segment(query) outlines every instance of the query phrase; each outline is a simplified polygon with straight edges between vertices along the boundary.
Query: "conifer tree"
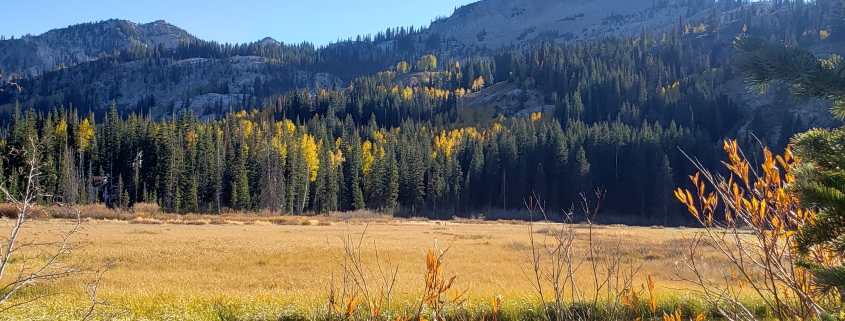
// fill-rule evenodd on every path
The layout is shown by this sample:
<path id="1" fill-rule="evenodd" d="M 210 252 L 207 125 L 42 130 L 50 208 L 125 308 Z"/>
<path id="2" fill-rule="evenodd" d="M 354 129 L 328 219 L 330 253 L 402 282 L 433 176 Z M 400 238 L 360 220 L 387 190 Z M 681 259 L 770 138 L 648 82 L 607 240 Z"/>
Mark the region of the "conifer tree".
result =
<path id="1" fill-rule="evenodd" d="M 356 135 L 350 153 L 349 162 L 345 163 L 347 183 L 347 187 L 350 194 L 351 209 L 358 210 L 365 209 L 366 206 L 362 189 L 363 182 L 361 178 L 363 169 L 362 153 L 360 140 Z"/>
<path id="2" fill-rule="evenodd" d="M 585 149 L 581 146 L 578 150 L 575 157 L 575 167 L 574 171 L 576 175 L 577 189 L 576 193 L 585 193 L 592 188 L 592 176 L 591 165 L 586 155 Z"/>
<path id="3" fill-rule="evenodd" d="M 817 217 L 797 232 L 796 245 L 801 255 L 812 255 L 812 248 L 818 246 L 827 247 L 845 257 L 845 170 L 845 155 L 841 152 L 845 147 L 845 127 L 832 129 L 815 129 L 797 136 L 793 140 L 795 154 L 803 160 L 794 173 L 796 180 L 794 188 L 804 206 L 810 206 L 819 208 Z M 832 114 L 840 119 L 845 119 L 845 67 L 840 56 L 832 55 L 827 59 L 820 60 L 806 50 L 768 43 L 758 39 L 740 35 L 733 44 L 742 54 L 736 59 L 736 66 L 747 75 L 747 79 L 758 89 L 766 90 L 772 82 L 785 82 L 791 84 L 796 95 L 802 98 L 820 98 L 833 100 Z M 798 263 L 812 269 L 818 286 L 825 292 L 836 291 L 845 297 L 845 267 L 839 265 L 825 268 L 808 264 L 806 260 L 800 259 Z"/>
<path id="4" fill-rule="evenodd" d="M 391 215 L 393 213 L 398 203 L 399 187 L 399 172 L 395 157 L 392 154 L 387 159 L 387 175 L 385 175 L 385 187 L 386 185 L 384 207 Z"/>

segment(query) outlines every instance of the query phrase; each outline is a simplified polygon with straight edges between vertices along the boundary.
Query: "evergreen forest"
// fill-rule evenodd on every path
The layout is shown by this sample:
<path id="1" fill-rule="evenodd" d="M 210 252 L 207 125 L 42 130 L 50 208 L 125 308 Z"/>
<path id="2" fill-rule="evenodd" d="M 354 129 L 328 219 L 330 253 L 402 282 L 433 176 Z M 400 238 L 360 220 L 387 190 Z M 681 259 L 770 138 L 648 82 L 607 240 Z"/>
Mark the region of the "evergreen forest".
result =
<path id="1" fill-rule="evenodd" d="M 16 82 L 34 97 L 47 97 L 69 73 L 75 79 L 128 62 L 144 63 L 150 70 L 149 82 L 163 85 L 192 71 L 176 66 L 173 62 L 192 58 L 226 59 L 253 54 L 275 62 L 276 74 L 292 74 L 295 67 L 343 76 L 349 83 L 300 88 L 287 77 L 244 85 L 242 100 L 212 108 L 218 118 L 171 110 L 165 118 L 151 110 L 155 102 L 137 106 L 112 106 L 105 111 L 92 108 L 100 98 L 88 96 L 81 86 L 66 87 L 62 99 L 31 99 L 8 92 L 0 95 L 0 102 L 16 106 L 4 115 L 1 174 L 7 187 L 14 192 L 24 178 L 16 152 L 28 146 L 30 137 L 36 137 L 46 165 L 42 186 L 55 197 L 42 201 L 89 203 L 105 201 L 94 185 L 94 178 L 107 177 L 113 206 L 126 209 L 139 202 L 154 202 L 169 212 L 216 214 L 237 211 L 303 215 L 339 211 L 370 210 L 401 216 L 421 216 L 440 219 L 481 215 L 491 218 L 527 219 L 526 200 L 539 198 L 548 212 L 559 215 L 597 187 L 605 191 L 605 221 L 635 224 L 681 225 L 690 223 L 671 191 L 688 183 L 688 174 L 696 171 L 687 155 L 709 168 L 720 168 L 722 139 L 737 138 L 753 151 L 764 145 L 782 149 L 794 133 L 805 131 L 811 126 L 791 111 L 772 111 L 768 117 L 754 117 L 722 89 L 734 78 L 731 41 L 739 33 L 800 46 L 843 40 L 845 24 L 829 17 L 843 8 L 841 2 L 776 2 L 786 8 L 764 16 L 733 1 L 722 1 L 700 10 L 714 10 L 714 19 L 696 26 L 683 21 L 661 33 L 644 30 L 638 37 L 607 37 L 596 41 L 564 43 L 542 41 L 522 50 L 465 49 L 466 59 L 435 57 L 439 38 L 416 45 L 413 39 L 423 30 L 399 29 L 322 48 L 307 45 L 224 45 L 196 40 L 178 47 L 119 52 L 69 68 L 59 68 Z M 522 117 L 500 112 L 488 106 L 466 106 L 468 100 L 498 88 L 520 89 L 519 103 L 529 101 L 528 93 L 538 91 L 549 108 L 534 110 Z M 395 40 L 400 48 L 387 54 L 373 48 L 387 40 Z M 715 12 L 730 11 L 730 25 L 722 25 Z M 767 132 L 776 126 L 779 136 Z"/>

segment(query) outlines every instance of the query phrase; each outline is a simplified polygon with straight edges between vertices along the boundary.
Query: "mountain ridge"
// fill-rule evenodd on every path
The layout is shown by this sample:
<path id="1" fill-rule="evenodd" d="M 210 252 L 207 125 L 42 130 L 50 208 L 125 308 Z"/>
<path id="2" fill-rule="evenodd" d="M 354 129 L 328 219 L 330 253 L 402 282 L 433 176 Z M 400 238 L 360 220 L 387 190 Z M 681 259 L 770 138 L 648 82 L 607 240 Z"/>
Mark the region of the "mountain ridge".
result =
<path id="1" fill-rule="evenodd" d="M 176 115 L 178 110 L 186 107 L 203 117 L 216 110 L 218 114 L 226 108 L 219 106 L 245 101 L 249 96 L 260 99 L 301 88 L 314 92 L 318 88 L 342 88 L 357 77 L 371 75 L 389 69 L 402 59 L 412 63 L 423 54 L 436 54 L 442 66 L 469 63 L 473 59 L 488 59 L 496 50 L 510 50 L 518 54 L 545 41 L 569 45 L 577 41 L 599 41 L 607 37 L 641 38 L 644 31 L 659 36 L 661 28 L 677 28 L 686 24 L 685 42 L 712 42 L 713 55 L 686 56 L 687 63 L 725 65 L 730 53 L 730 36 L 739 33 L 752 16 L 773 16 L 784 9 L 769 3 L 742 4 L 739 0 L 720 7 L 697 6 L 698 0 L 657 1 L 635 0 L 610 8 L 611 0 L 571 0 L 560 2 L 544 0 L 484 0 L 458 8 L 450 17 L 437 19 L 429 28 L 389 31 L 374 38 L 370 36 L 331 44 L 318 48 L 306 45 L 287 45 L 269 37 L 248 44 L 224 45 L 199 39 L 163 20 L 142 24 L 121 20 L 110 20 L 76 25 L 14 40 L 0 41 L 0 68 L 14 74 L 16 65 L 27 71 L 21 76 L 32 79 L 23 93 L 0 100 L 5 107 L 19 99 L 25 106 L 74 103 L 95 110 L 104 110 L 114 101 L 124 110 L 156 110 L 154 116 Z M 729 84 L 719 90 L 748 108 L 748 114 L 755 115 L 765 100 L 784 109 L 793 103 L 784 99 L 785 87 L 761 97 L 743 90 L 742 80 L 733 75 Z M 825 103 L 815 102 L 796 109 L 796 114 L 801 114 L 813 124 L 827 124 L 830 117 L 824 113 Z M 547 109 L 552 103 L 549 93 L 538 95 L 535 91 L 525 111 Z M 91 66 L 79 66 L 39 75 L 58 66 L 97 61 L 107 56 L 110 62 Z M 152 49 L 155 53 L 149 57 L 151 50 L 132 59 L 131 50 Z M 522 115 L 526 113 L 509 106 L 507 115 Z M 159 47 L 171 49 L 180 44 L 179 53 L 162 51 Z M 130 54 L 122 58 L 112 52 L 121 50 Z M 713 25 L 697 31 L 699 23 Z M 282 51 L 270 57 L 264 53 Z"/>
<path id="2" fill-rule="evenodd" d="M 102 21 L 72 25 L 66 28 L 53 29 L 37 36 L 28 35 L 18 39 L 8 39 L 0 42 L 0 68 L 11 73 L 35 74 L 63 64 L 70 65 L 97 59 L 103 53 L 110 54 L 115 51 L 132 50 L 138 47 L 151 48 L 162 45 L 172 49 L 182 42 L 197 39 L 186 31 L 163 20 L 146 23 L 137 23 L 127 20 L 111 19 Z"/>

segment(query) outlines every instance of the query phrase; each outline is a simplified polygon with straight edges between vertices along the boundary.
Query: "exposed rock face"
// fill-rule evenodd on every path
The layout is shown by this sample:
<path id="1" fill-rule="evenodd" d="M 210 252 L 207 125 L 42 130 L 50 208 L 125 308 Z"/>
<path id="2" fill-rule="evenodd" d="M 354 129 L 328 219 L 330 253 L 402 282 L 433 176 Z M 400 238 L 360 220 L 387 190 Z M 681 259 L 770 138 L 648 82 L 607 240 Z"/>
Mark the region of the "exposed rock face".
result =
<path id="1" fill-rule="evenodd" d="M 97 105 L 93 109 L 105 109 L 114 101 L 123 108 L 146 105 L 155 116 L 170 117 L 189 110 L 198 115 L 218 115 L 246 97 L 268 95 L 270 90 L 258 94 L 252 85 L 260 83 L 276 92 L 301 88 L 344 86 L 344 82 L 331 73 L 310 71 L 257 57 L 233 57 L 225 59 L 196 58 L 174 61 L 164 57 L 161 61 L 143 60 L 122 63 L 89 73 L 83 68 L 67 68 L 53 74 L 34 75 L 62 64 L 69 65 L 98 59 L 103 52 L 160 46 L 177 47 L 181 42 L 195 40 L 188 32 L 163 21 L 141 24 L 120 20 L 77 25 L 19 39 L 0 41 L 0 69 L 38 80 L 38 88 L 27 88 L 19 97 L 22 103 L 41 99 L 58 104 L 65 95 L 84 95 Z M 629 0 L 484 0 L 457 9 L 452 16 L 436 21 L 411 44 L 391 40 L 378 44 L 373 48 L 359 47 L 356 55 L 396 55 L 397 61 L 411 56 L 432 53 L 441 58 L 463 59 L 477 54 L 483 56 L 492 50 L 507 49 L 521 50 L 542 40 L 559 42 L 588 41 L 610 36 L 638 36 L 644 29 L 659 33 L 675 26 L 681 21 L 694 25 L 710 18 L 710 11 L 677 6 L 674 1 Z M 798 102 L 790 98 L 787 87 L 781 86 L 764 95 L 747 91 L 741 75 L 733 75 L 718 90 L 743 106 L 748 123 L 739 130 L 740 136 L 781 126 L 778 117 L 787 113 L 798 116 L 807 126 L 830 126 L 834 121 L 828 112 L 830 101 Z M 521 116 L 550 109 L 540 92 L 519 90 L 507 84 L 500 84 L 466 96 L 464 107 L 491 106 L 500 114 Z M 732 36 L 742 31 L 743 25 L 731 12 L 719 12 L 718 17 L 722 35 L 714 40 L 729 53 Z M 808 48 L 821 57 L 840 51 L 844 43 Z M 754 2 L 752 11 L 764 14 L 773 8 L 771 2 Z M 284 45 L 269 36 L 255 43 L 269 47 Z M 439 39 L 440 49 L 431 47 L 431 39 Z M 354 46 L 354 42 L 342 42 L 334 46 Z M 776 141 L 777 130 L 772 130 L 769 140 Z M 416 52 L 401 52 L 402 48 L 417 48 Z"/>
<path id="2" fill-rule="evenodd" d="M 10 73 L 30 74 L 42 70 L 47 70 L 63 63 L 67 65 L 96 59 L 102 52 L 111 53 L 116 50 L 133 49 L 140 46 L 151 48 L 162 44 L 171 48 L 177 46 L 180 42 L 194 39 L 189 33 L 164 21 L 160 21 L 144 24 L 139 24 L 123 20 L 109 20 L 104 22 L 80 24 L 61 29 L 56 29 L 38 36 L 26 36 L 19 39 L 0 41 L 0 68 Z"/>
<path id="3" fill-rule="evenodd" d="M 637 35 L 642 29 L 661 31 L 675 24 L 689 12 L 684 6 L 665 6 L 661 8 L 654 7 L 653 0 L 487 0 L 477 2 L 460 8 L 449 18 L 433 22 L 429 30 L 429 34 L 438 34 L 443 39 L 468 47 L 475 46 L 493 49 L 514 47 L 519 48 L 536 40 L 544 39 L 562 42 L 593 39 L 606 36 Z"/>

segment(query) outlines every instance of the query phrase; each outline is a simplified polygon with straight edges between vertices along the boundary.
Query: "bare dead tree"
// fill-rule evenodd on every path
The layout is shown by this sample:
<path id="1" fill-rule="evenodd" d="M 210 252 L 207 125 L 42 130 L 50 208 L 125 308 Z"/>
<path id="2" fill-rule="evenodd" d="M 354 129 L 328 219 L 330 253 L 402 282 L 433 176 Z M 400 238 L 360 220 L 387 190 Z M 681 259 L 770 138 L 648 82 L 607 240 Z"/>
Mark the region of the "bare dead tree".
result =
<path id="1" fill-rule="evenodd" d="M 363 240 L 366 233 L 366 226 L 357 242 L 350 233 L 342 239 L 343 245 L 343 254 L 341 258 L 336 258 L 343 273 L 342 285 L 338 289 L 333 286 L 330 290 L 330 307 L 336 311 L 338 319 L 369 320 L 393 320 L 392 307 L 398 272 L 398 265 L 393 264 L 389 256 L 385 259 L 382 259 L 374 241 L 373 248 L 375 258 L 371 261 L 364 258 Z M 355 314 L 359 297 L 362 297 L 369 310 L 365 316 Z"/>
<path id="2" fill-rule="evenodd" d="M 113 260 L 109 260 L 96 270 L 89 272 L 94 276 L 91 282 L 85 285 L 85 291 L 89 300 L 89 304 L 86 308 L 79 310 L 81 317 L 80 319 L 84 321 L 94 319 L 104 320 L 117 319 L 122 313 L 112 313 L 105 311 L 100 308 L 102 306 L 111 306 L 108 301 L 103 301 L 98 299 L 98 294 L 104 275 L 114 267 L 115 261 Z"/>
<path id="3" fill-rule="evenodd" d="M 68 230 L 63 229 L 57 233 L 57 240 L 43 242 L 38 238 L 28 238 L 23 235 L 23 229 L 35 216 L 39 212 L 46 214 L 45 210 L 36 208 L 38 200 L 52 196 L 44 190 L 40 183 L 43 176 L 42 168 L 48 165 L 43 162 L 41 153 L 42 147 L 36 138 L 30 137 L 27 148 L 13 151 L 14 156 L 23 158 L 25 164 L 17 171 L 24 176 L 21 190 L 17 193 L 10 192 L 6 185 L 0 185 L 0 190 L 8 201 L 16 206 L 16 217 L 7 222 L 9 230 L 0 237 L 0 314 L 10 309 L 31 303 L 49 295 L 41 294 L 19 300 L 12 297 L 21 289 L 41 283 L 47 283 L 73 275 L 86 272 L 84 268 L 66 262 L 65 258 L 73 248 L 70 240 L 80 232 L 81 220 L 79 209 L 59 203 L 59 207 L 72 212 L 66 215 L 75 215 L 75 220 Z M 100 277 L 97 277 L 94 284 L 99 284 Z"/>
<path id="4" fill-rule="evenodd" d="M 586 231 L 581 237 L 586 239 L 587 244 L 582 248 L 576 244 L 580 228 L 575 224 L 575 211 L 574 206 L 565 212 L 564 222 L 560 224 L 553 223 L 548 218 L 544 207 L 536 195 L 524 203 L 532 217 L 529 226 L 529 263 L 525 266 L 521 266 L 522 272 L 532 285 L 535 294 L 544 311 L 543 318 L 548 321 L 579 320 L 600 318 L 597 313 L 600 306 L 604 306 L 604 317 L 624 318 L 626 311 L 625 297 L 631 297 L 635 279 L 642 267 L 642 263 L 621 261 L 623 245 L 619 241 L 608 246 L 596 234 L 596 217 L 601 208 L 605 193 L 600 188 L 593 192 L 595 199 L 585 194 L 581 194 L 580 206 L 585 219 Z M 590 306 L 594 309 L 573 309 L 579 305 Z M 540 215 L 540 221 L 534 222 L 535 212 Z M 543 225 L 542 230 L 535 227 L 538 223 Z M 536 235 L 541 231 L 543 235 L 541 240 Z"/>

